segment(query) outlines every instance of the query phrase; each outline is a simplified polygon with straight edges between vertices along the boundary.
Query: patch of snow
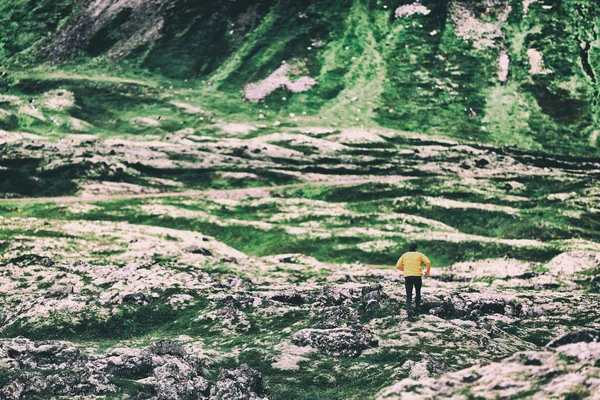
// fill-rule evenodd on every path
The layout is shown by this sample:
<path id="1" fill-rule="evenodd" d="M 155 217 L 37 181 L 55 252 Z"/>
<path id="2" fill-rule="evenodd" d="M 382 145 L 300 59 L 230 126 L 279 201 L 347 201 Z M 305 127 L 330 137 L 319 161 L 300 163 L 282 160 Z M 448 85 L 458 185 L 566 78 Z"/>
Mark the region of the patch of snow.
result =
<path id="1" fill-rule="evenodd" d="M 533 75 L 538 74 L 549 74 L 553 72 L 553 71 L 544 67 L 543 59 L 541 53 L 537 49 L 531 48 L 527 50 L 527 54 L 529 58 L 530 68 L 529 73 Z"/>
<path id="2" fill-rule="evenodd" d="M 57 111 L 62 111 L 69 108 L 73 107 L 75 103 L 75 97 L 73 93 L 69 91 L 62 89 L 54 90 L 45 93 L 41 100 L 41 104 L 44 108 Z"/>
<path id="3" fill-rule="evenodd" d="M 202 108 L 186 103 L 178 101 L 171 101 L 170 103 L 176 107 L 182 109 L 186 112 L 192 114 L 202 114 L 205 112 Z"/>
<path id="4" fill-rule="evenodd" d="M 354 144 L 355 143 L 383 143 L 386 141 L 372 130 L 363 129 L 355 128 L 349 128 L 347 129 L 343 129 L 339 134 L 328 136 L 327 139 L 337 142 Z"/>
<path id="5" fill-rule="evenodd" d="M 233 135 L 246 135 L 251 132 L 256 130 L 255 126 L 249 124 L 237 123 L 230 123 L 219 126 L 221 129 L 228 134 Z"/>
<path id="6" fill-rule="evenodd" d="M 216 176 L 223 179 L 243 179 L 258 180 L 260 179 L 258 175 L 252 173 L 240 172 L 217 172 Z"/>
<path id="7" fill-rule="evenodd" d="M 247 141 L 249 145 L 258 145 L 263 143 L 278 142 L 288 142 L 293 145 L 309 145 L 322 152 L 334 152 L 346 150 L 348 148 L 341 144 L 326 140 L 300 134 L 286 133 L 276 133 L 268 135 L 262 136 Z"/>
<path id="8" fill-rule="evenodd" d="M 577 273 L 600 267 L 600 253 L 594 252 L 573 252 L 569 253 L 563 253 L 552 259 L 547 265 L 547 267 L 552 275 L 557 276 L 571 276 Z"/>
<path id="9" fill-rule="evenodd" d="M 552 193 L 548 195 L 547 194 L 547 199 L 550 200 L 557 200 L 564 201 L 568 199 L 573 198 L 577 196 L 577 192 L 572 192 L 568 193 Z"/>
<path id="10" fill-rule="evenodd" d="M 76 131 L 85 131 L 89 129 L 92 125 L 82 120 L 72 117 L 71 117 L 69 122 L 72 129 Z"/>
<path id="11" fill-rule="evenodd" d="M 251 102 L 259 102 L 277 89 L 284 88 L 294 93 L 298 93 L 306 91 L 310 89 L 318 82 L 313 78 L 306 76 L 301 77 L 294 82 L 293 83 L 287 75 L 291 67 L 286 63 L 281 66 L 265 79 L 261 82 L 257 83 L 249 83 L 244 88 L 244 97 Z"/>
<path id="12" fill-rule="evenodd" d="M 505 83 L 507 80 L 507 78 L 509 70 L 510 59 L 506 51 L 507 50 L 502 50 L 500 54 L 499 63 L 499 71 L 498 73 L 499 79 L 501 83 Z"/>
<path id="13" fill-rule="evenodd" d="M 422 15 L 426 15 L 430 14 L 431 10 L 421 4 L 417 2 L 412 4 L 400 6 L 395 11 L 395 18 L 402 18 L 409 17 L 416 14 Z"/>
<path id="14" fill-rule="evenodd" d="M 536 0 L 523 0 L 523 13 L 524 17 L 527 16 L 531 3 L 532 4 L 538 1 Z"/>
<path id="15" fill-rule="evenodd" d="M 272 363 L 272 367 L 277 369 L 284 370 L 299 370 L 299 365 L 297 364 L 301 361 L 305 361 L 309 360 L 308 358 L 301 356 L 290 354 L 283 353 L 275 358 L 275 362 Z"/>
<path id="16" fill-rule="evenodd" d="M 45 116 L 41 113 L 41 111 L 31 104 L 27 104 L 20 107 L 19 106 L 18 112 L 19 114 L 28 115 L 43 121 L 47 121 L 46 120 Z"/>
<path id="17" fill-rule="evenodd" d="M 519 209 L 507 206 L 500 206 L 495 204 L 487 203 L 479 203 L 465 202 L 459 201 L 438 197 L 425 197 L 430 205 L 446 208 L 472 209 L 476 209 L 490 211 L 495 211 L 504 212 L 511 215 L 519 215 Z"/>
<path id="18" fill-rule="evenodd" d="M 481 50 L 488 48 L 496 47 L 496 42 L 502 39 L 503 35 L 500 23 L 506 21 L 512 9 L 507 0 L 484 0 L 483 2 L 487 10 L 486 14 L 491 14 L 492 17 L 496 17 L 497 22 L 487 22 L 489 15 L 486 15 L 485 23 L 482 18 L 475 15 L 472 9 L 472 5 L 464 1 L 456 1 L 451 4 L 450 16 L 455 26 L 456 35 L 466 40 L 472 40 L 475 48 Z"/>
<path id="19" fill-rule="evenodd" d="M 93 211 L 102 208 L 98 206 L 93 204 L 87 203 L 75 203 L 70 206 L 67 209 L 70 213 L 85 214 L 91 211 Z"/>
<path id="20" fill-rule="evenodd" d="M 115 182 L 105 181 L 107 182 L 93 183 L 85 183 L 81 185 L 82 189 L 81 196 L 85 198 L 86 197 L 103 196 L 107 195 L 128 194 L 158 193 L 157 189 L 147 187 L 139 185 L 122 182 Z"/>
<path id="21" fill-rule="evenodd" d="M 155 127 L 161 124 L 160 123 L 160 122 L 155 119 L 147 117 L 136 117 L 131 120 L 132 124 L 137 126 L 144 127 Z"/>

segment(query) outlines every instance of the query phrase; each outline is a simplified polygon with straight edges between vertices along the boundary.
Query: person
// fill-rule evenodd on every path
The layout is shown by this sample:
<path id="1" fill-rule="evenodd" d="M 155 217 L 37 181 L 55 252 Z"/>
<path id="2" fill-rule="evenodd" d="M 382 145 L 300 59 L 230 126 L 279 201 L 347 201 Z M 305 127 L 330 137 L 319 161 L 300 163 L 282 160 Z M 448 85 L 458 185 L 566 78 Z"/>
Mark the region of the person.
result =
<path id="1" fill-rule="evenodd" d="M 422 266 L 423 262 L 426 266 L 425 276 L 430 277 L 431 261 L 422 253 L 417 251 L 418 246 L 416 242 L 412 241 L 409 245 L 409 251 L 403 254 L 399 259 L 396 265 L 397 269 L 403 272 L 405 278 L 406 300 L 406 308 L 409 320 L 413 321 L 414 319 L 413 313 L 411 309 L 413 286 L 415 290 L 415 312 L 418 314 L 421 300 L 422 277 L 423 273 Z"/>

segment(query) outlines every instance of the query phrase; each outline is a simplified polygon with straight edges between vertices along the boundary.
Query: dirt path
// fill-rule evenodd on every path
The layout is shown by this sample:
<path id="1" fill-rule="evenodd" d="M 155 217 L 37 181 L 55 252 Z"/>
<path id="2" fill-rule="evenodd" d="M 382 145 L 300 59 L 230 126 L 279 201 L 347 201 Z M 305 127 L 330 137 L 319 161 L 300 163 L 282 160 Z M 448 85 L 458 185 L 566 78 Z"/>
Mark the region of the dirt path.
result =
<path id="1" fill-rule="evenodd" d="M 12 199 L 0 199 L 0 203 L 6 204 L 25 203 L 87 203 L 119 200 L 153 198 L 176 197 L 197 197 L 201 196 L 210 200 L 221 199 L 235 199 L 239 200 L 251 197 L 261 197 L 270 196 L 271 192 L 275 190 L 290 188 L 298 188 L 311 185 L 316 186 L 349 186 L 362 184 L 372 182 L 372 177 L 357 179 L 342 179 L 314 181 L 292 184 L 273 186 L 266 186 L 235 189 L 220 189 L 192 190 L 152 193 L 108 194 L 110 195 L 84 196 L 37 197 L 18 198 Z"/>

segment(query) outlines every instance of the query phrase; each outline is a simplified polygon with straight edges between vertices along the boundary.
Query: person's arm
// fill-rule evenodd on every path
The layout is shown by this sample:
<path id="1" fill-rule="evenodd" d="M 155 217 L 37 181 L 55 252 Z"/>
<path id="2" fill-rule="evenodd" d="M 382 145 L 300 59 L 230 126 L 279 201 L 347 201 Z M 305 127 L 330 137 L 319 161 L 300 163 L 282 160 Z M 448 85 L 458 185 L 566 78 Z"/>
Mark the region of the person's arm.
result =
<path id="1" fill-rule="evenodd" d="M 400 257 L 396 265 L 396 268 L 401 271 L 404 271 L 404 266 L 403 259 L 404 258 Z"/>
<path id="2" fill-rule="evenodd" d="M 422 260 L 426 265 L 426 276 L 430 276 L 431 262 L 425 255 L 422 255 Z"/>

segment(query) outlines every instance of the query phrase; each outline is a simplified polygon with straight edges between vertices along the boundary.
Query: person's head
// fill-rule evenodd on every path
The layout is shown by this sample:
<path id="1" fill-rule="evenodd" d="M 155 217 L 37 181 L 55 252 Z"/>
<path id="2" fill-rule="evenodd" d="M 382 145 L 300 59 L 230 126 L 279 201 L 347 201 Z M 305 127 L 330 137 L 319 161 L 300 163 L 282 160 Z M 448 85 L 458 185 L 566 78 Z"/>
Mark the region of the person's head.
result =
<path id="1" fill-rule="evenodd" d="M 409 251 L 416 251 L 418 247 L 417 243 L 415 241 L 411 241 L 409 245 Z"/>

